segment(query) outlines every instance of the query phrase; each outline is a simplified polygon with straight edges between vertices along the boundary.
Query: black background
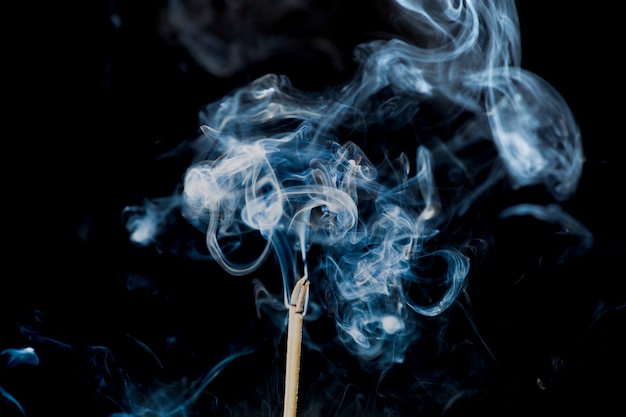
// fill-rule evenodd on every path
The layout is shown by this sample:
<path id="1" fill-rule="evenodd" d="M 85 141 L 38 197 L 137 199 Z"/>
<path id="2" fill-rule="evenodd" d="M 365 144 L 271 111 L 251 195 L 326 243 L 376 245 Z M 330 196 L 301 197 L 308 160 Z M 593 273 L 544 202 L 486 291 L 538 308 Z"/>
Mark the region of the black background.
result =
<path id="1" fill-rule="evenodd" d="M 158 6 L 150 2 L 110 1 L 77 6 L 66 4 L 17 11 L 6 40 L 3 173 L 4 271 L 1 287 L 0 350 L 34 345 L 41 364 L 0 368 L 0 384 L 22 404 L 29 416 L 61 415 L 106 416 L 121 409 L 98 392 L 122 398 L 118 366 L 140 383 L 155 375 L 175 380 L 186 375 L 192 379 L 226 356 L 232 346 L 260 343 L 258 357 L 281 361 L 270 353 L 276 330 L 255 318 L 249 280 L 229 277 L 215 266 L 132 247 L 120 218 L 124 206 L 140 203 L 143 197 L 169 193 L 185 168 L 175 162 L 154 162 L 161 154 L 196 134 L 198 108 L 266 72 L 284 72 L 305 89 L 340 80 L 346 75 L 320 65 L 314 82 L 301 71 L 307 61 L 271 60 L 227 80 L 212 76 L 193 63 L 183 49 L 167 43 L 157 31 Z M 536 2 L 518 2 L 523 49 L 522 66 L 546 79 L 565 98 L 581 128 L 586 158 L 579 190 L 563 207 L 592 231 L 596 243 L 589 253 L 557 266 L 550 265 L 551 242 L 532 239 L 523 225 L 493 232 L 498 254 L 483 265 L 468 287 L 476 332 L 467 337 L 474 343 L 482 339 L 494 357 L 482 347 L 472 375 L 480 376 L 446 414 L 537 415 L 581 411 L 623 416 L 624 333 L 624 220 L 622 207 L 625 173 L 621 144 L 623 140 L 622 37 L 618 13 L 595 5 L 571 6 L 571 2 L 552 1 L 549 8 Z M 251 388 L 269 374 L 278 379 L 280 363 L 257 364 L 250 359 L 236 360 L 212 391 L 221 402 L 235 402 L 259 395 Z M 377 16 L 365 14 L 363 3 L 344 2 L 327 32 L 346 54 L 347 72 L 351 47 L 363 39 L 361 34 L 377 28 Z M 423 404 L 405 415 L 438 414 L 442 408 L 428 405 L 429 397 L 420 390 L 414 401 Z M 206 407 L 206 415 L 228 415 L 217 412 L 216 400 Z M 118 29 L 109 18 L 117 13 L 123 23 Z M 350 18 L 351 10 L 360 10 L 363 19 Z M 9 404 L 0 404 L 8 413 L 16 409 Z M 372 379 L 355 370 L 354 378 Z M 139 288 L 129 292 L 127 282 L 135 283 Z"/>

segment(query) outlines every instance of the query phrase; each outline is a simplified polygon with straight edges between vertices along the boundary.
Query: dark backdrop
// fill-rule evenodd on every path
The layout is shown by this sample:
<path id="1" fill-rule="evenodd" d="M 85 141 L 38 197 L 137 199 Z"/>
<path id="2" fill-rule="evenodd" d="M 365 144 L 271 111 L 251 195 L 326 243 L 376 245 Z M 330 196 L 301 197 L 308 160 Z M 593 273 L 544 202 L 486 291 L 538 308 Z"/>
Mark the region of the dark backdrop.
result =
<path id="1" fill-rule="evenodd" d="M 233 362 L 212 385 L 204 407 L 207 415 L 228 415 L 221 406 L 263 397 L 255 387 L 279 382 L 281 356 L 272 354 L 276 329 L 256 319 L 249 279 L 228 277 L 217 266 L 132 247 L 120 217 L 124 207 L 171 191 L 184 169 L 182 161 L 156 161 L 160 155 L 197 133 L 199 107 L 266 72 L 284 72 L 305 89 L 339 81 L 351 70 L 349 58 L 339 72 L 308 56 L 260 63 L 231 78 L 208 75 L 180 48 L 165 41 L 157 29 L 158 7 L 150 2 L 109 1 L 78 5 L 48 5 L 15 12 L 6 40 L 3 189 L 5 266 L 1 285 L 0 348 L 0 387 L 19 402 L 29 416 L 59 415 L 106 416 L 126 409 L 129 379 L 141 394 L 155 376 L 174 381 L 192 381 L 241 346 L 256 346 L 258 352 Z M 464 317 L 458 338 L 477 346 L 476 353 L 452 357 L 477 366 L 470 389 L 446 414 L 535 415 L 583 411 L 616 416 L 623 411 L 624 343 L 620 334 L 624 328 L 624 222 L 621 198 L 626 178 L 621 151 L 623 115 L 620 28 L 619 13 L 595 5 L 573 6 L 568 1 L 551 1 L 549 9 L 536 2 L 519 2 L 523 53 L 522 66 L 546 79 L 567 100 L 582 131 L 586 157 L 579 192 L 563 206 L 591 230 L 596 243 L 590 252 L 563 265 L 542 267 L 542 258 L 550 253 L 549 243 L 528 241 L 521 226 L 499 234 L 499 256 L 487 262 L 467 290 L 472 304 L 472 327 Z M 358 2 L 347 2 L 330 17 L 334 28 L 326 33 L 336 38 L 340 51 L 349 57 L 351 47 L 362 39 L 360 34 L 377 28 L 377 17 Z M 426 388 L 385 382 L 380 393 L 394 392 L 384 401 L 420 403 L 405 415 L 438 414 L 441 408 Z M 334 370 L 330 385 L 357 379 L 366 386 L 377 377 L 361 373 L 344 354 L 337 352 L 343 371 Z M 30 346 L 36 350 L 40 364 L 10 362 L 10 351 Z M 315 83 L 303 75 L 303 64 L 318 65 Z M 8 400 L 0 403 L 0 414 L 9 415 L 18 408 Z M 312 378 L 311 386 L 324 387 L 324 377 Z M 407 369 L 397 379 L 416 381 Z M 360 9 L 361 19 L 351 17 L 352 8 Z M 279 416 L 280 404 L 266 406 Z"/>

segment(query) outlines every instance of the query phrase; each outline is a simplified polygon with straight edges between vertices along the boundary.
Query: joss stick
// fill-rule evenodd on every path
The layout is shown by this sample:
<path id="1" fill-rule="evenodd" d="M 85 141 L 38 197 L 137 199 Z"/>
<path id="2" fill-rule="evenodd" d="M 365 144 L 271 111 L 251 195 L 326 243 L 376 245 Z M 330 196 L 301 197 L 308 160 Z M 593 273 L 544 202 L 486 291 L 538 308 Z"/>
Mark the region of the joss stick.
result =
<path id="1" fill-rule="evenodd" d="M 309 291 L 309 282 L 307 277 L 303 277 L 295 285 L 292 293 L 289 308 L 287 343 L 287 352 L 285 376 L 285 382 L 284 417 L 296 417 L 299 378 L 302 336 L 302 327 Z"/>

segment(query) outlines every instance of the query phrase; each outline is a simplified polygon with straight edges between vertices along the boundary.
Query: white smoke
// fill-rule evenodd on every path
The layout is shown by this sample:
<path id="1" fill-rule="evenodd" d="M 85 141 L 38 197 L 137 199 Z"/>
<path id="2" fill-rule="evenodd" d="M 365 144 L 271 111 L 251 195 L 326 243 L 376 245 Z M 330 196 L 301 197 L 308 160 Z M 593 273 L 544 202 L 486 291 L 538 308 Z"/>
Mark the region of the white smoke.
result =
<path id="1" fill-rule="evenodd" d="M 149 203 L 144 210 L 132 208 L 127 224 L 133 240 L 140 245 L 158 241 L 165 219 L 177 210 L 206 236 L 205 243 L 212 258 L 232 275 L 247 275 L 258 269 L 272 253 L 281 267 L 285 300 L 294 282 L 314 265 L 313 285 L 328 285 L 327 299 L 311 301 L 331 306 L 341 341 L 352 353 L 383 366 L 402 361 L 407 347 L 414 341 L 416 316 L 435 316 L 449 308 L 465 285 L 471 264 L 457 242 L 447 242 L 438 235 L 453 216 L 463 214 L 474 201 L 496 184 L 506 182 L 513 188 L 543 185 L 558 202 L 574 194 L 582 168 L 583 155 L 579 130 L 568 107 L 558 93 L 537 76 L 521 68 L 519 23 L 513 1 L 430 1 L 396 2 L 395 13 L 402 25 L 411 24 L 411 37 L 374 40 L 357 46 L 354 56 L 359 68 L 350 82 L 315 93 L 296 89 L 285 76 L 269 74 L 204 107 L 200 114 L 202 136 L 195 141 L 196 160 L 185 174 L 182 190 L 163 202 Z M 464 177 L 453 201 L 441 201 L 435 173 L 442 166 L 455 166 Z M 423 134 L 407 135 L 407 126 L 424 133 L 429 124 L 457 127 L 446 137 Z M 384 146 L 392 135 L 400 136 L 405 148 L 417 150 L 412 156 L 404 151 L 393 156 Z M 206 64 L 216 51 L 199 49 L 210 37 L 195 45 L 194 53 Z M 255 235 L 265 238 L 263 249 L 249 249 L 249 239 Z M 476 155 L 472 148 L 489 140 L 491 151 Z M 317 259 L 306 258 L 312 245 L 321 251 Z M 258 253 L 243 261 L 231 260 L 251 250 Z M 424 110 L 438 115 L 431 120 L 421 115 Z M 551 219 L 555 217 L 554 206 L 549 207 Z"/>

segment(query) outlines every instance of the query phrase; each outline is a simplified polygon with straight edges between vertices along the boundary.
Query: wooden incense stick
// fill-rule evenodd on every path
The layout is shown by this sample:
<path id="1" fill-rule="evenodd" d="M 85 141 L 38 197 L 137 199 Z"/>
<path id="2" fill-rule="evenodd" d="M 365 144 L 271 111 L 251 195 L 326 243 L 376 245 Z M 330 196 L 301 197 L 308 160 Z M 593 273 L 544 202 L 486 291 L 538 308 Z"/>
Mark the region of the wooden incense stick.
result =
<path id="1" fill-rule="evenodd" d="M 303 277 L 295 285 L 292 293 L 289 308 L 287 343 L 287 351 L 285 380 L 284 417 L 296 417 L 300 364 L 303 320 L 309 293 L 309 282 L 307 277 Z"/>

